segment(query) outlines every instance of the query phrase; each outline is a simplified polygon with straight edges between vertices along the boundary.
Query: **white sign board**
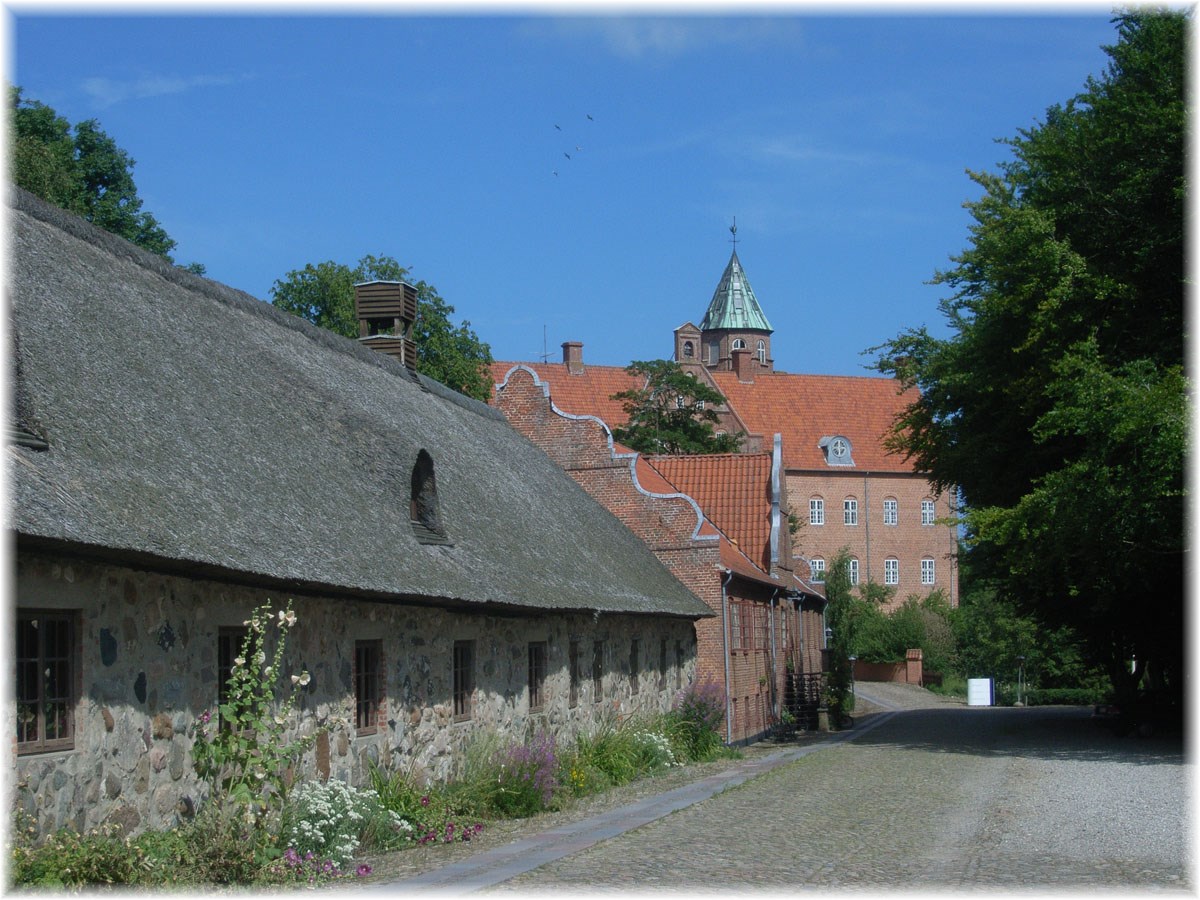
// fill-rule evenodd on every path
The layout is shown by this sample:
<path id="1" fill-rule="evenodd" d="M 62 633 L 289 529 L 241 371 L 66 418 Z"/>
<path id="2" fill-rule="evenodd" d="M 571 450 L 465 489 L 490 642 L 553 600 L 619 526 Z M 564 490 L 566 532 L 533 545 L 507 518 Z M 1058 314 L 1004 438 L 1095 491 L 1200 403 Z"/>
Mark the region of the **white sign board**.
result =
<path id="1" fill-rule="evenodd" d="M 992 679 L 988 678 L 979 678 L 977 679 L 968 679 L 967 701 L 969 706 L 993 706 Z"/>

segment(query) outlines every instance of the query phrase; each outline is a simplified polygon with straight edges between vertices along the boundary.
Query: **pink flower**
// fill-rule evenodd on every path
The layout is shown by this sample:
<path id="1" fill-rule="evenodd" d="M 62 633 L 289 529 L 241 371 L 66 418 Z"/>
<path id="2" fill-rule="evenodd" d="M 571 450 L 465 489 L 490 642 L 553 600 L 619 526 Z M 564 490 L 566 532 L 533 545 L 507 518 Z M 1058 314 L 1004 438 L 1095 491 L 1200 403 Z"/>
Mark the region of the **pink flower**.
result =
<path id="1" fill-rule="evenodd" d="M 201 723 L 208 724 L 211 720 L 211 711 L 205 710 L 199 717 Z"/>
<path id="2" fill-rule="evenodd" d="M 369 875 L 372 873 L 372 869 L 370 865 L 364 863 L 358 866 L 356 870 L 356 877 L 364 877 Z"/>

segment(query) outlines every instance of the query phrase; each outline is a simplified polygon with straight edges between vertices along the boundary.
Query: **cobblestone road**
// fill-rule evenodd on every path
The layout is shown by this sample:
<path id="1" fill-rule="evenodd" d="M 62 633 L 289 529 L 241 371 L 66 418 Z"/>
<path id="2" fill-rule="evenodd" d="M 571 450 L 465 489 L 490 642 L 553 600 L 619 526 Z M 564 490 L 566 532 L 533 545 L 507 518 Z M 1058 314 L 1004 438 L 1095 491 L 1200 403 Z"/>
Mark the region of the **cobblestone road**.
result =
<path id="1" fill-rule="evenodd" d="M 891 888 L 1147 889 L 1191 891 L 1188 772 L 1179 738 L 1115 738 L 1089 721 L 1087 711 L 1067 708 L 992 709 L 944 705 L 861 718 L 857 737 L 784 765 L 715 796 L 495 886 L 493 891 L 719 891 L 816 887 Z"/>

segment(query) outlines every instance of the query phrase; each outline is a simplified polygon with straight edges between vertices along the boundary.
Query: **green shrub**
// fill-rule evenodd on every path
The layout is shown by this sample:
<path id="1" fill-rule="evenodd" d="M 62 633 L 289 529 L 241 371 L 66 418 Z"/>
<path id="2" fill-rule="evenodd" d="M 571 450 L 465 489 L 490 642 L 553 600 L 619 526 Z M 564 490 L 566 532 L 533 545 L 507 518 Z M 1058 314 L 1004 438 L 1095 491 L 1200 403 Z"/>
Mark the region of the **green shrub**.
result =
<path id="1" fill-rule="evenodd" d="M 494 808 L 501 816 L 523 818 L 550 808 L 558 783 L 558 768 L 554 735 L 548 732 L 541 732 L 530 741 L 510 744 L 494 758 L 497 781 L 497 789 L 493 799 Z"/>
<path id="2" fill-rule="evenodd" d="M 129 885 L 143 883 L 152 870 L 146 852 L 133 840 L 120 836 L 118 828 L 100 828 L 82 834 L 64 829 L 51 835 L 40 845 L 19 845 L 13 848 L 10 876 L 13 884 L 47 887 L 75 887 L 91 885 L 116 884 Z"/>
<path id="3" fill-rule="evenodd" d="M 413 838 L 414 826 L 392 811 L 385 809 L 375 791 L 358 789 L 335 779 L 326 782 L 312 781 L 303 783 L 290 794 L 284 811 L 281 835 L 282 845 L 305 858 L 310 854 L 323 861 L 328 860 L 341 867 L 351 860 L 365 836 L 377 847 L 391 847 L 404 840 Z"/>
<path id="4" fill-rule="evenodd" d="M 388 773 L 372 765 L 370 772 L 371 783 L 381 807 L 412 827 L 411 832 L 400 824 L 401 833 L 419 844 L 459 840 L 468 841 L 484 828 L 478 820 L 481 810 L 490 809 L 492 788 L 479 773 L 474 773 L 471 780 L 427 787 L 421 785 L 412 772 L 395 771 Z"/>
<path id="5" fill-rule="evenodd" d="M 724 745 L 720 729 L 724 718 L 724 694 L 720 686 L 710 678 L 693 683 L 678 694 L 673 709 L 663 720 L 664 732 L 669 741 L 673 754 L 678 761 L 706 761 L 715 757 Z"/>
<path id="6" fill-rule="evenodd" d="M 1076 688 L 1036 688 L 1028 690 L 1024 699 L 1027 705 L 1066 705 L 1089 706 L 1105 701 L 1105 689 L 1101 686 Z"/>

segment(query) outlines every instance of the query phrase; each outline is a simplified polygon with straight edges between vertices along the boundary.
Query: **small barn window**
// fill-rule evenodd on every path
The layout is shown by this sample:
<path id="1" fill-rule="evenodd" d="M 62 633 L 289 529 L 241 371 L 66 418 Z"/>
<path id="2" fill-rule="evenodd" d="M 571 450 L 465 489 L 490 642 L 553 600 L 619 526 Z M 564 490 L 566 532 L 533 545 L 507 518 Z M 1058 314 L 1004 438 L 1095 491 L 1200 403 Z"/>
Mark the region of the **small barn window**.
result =
<path id="1" fill-rule="evenodd" d="M 248 631 L 245 627 L 221 627 L 218 631 L 218 672 L 217 697 L 218 709 L 230 700 L 229 688 L 234 662 L 243 651 Z M 220 727 L 224 729 L 231 727 L 231 723 L 221 718 Z"/>
<path id="2" fill-rule="evenodd" d="M 454 715 L 456 720 L 465 720 L 471 718 L 474 692 L 474 641 L 463 640 L 454 642 L 453 653 L 453 697 Z"/>
<path id="3" fill-rule="evenodd" d="M 572 639 L 569 644 L 569 706 L 573 708 L 578 705 L 579 689 L 582 678 L 580 654 L 580 642 Z"/>
<path id="4" fill-rule="evenodd" d="M 546 642 L 533 642 L 528 645 L 528 678 L 529 708 L 531 712 L 540 710 L 544 707 L 545 699 L 546 658 L 547 646 Z"/>
<path id="5" fill-rule="evenodd" d="M 378 729 L 383 697 L 381 672 L 381 641 L 377 640 L 356 641 L 355 648 L 354 682 L 355 696 L 356 726 L 358 734 L 374 734 Z"/>
<path id="6" fill-rule="evenodd" d="M 599 639 L 593 642 L 592 668 L 593 698 L 595 702 L 599 702 L 602 698 L 603 692 L 603 666 L 604 642 Z"/>
<path id="7" fill-rule="evenodd" d="M 445 529 L 441 518 L 433 459 L 423 448 L 419 453 L 412 472 L 410 508 L 410 518 L 414 533 L 420 543 L 447 543 Z"/>
<path id="8" fill-rule="evenodd" d="M 76 614 L 72 612 L 19 610 L 17 617 L 16 656 L 16 737 L 18 754 L 54 750 L 73 749 L 75 741 L 75 707 L 79 697 L 80 664 L 76 636 Z"/>
<path id="9" fill-rule="evenodd" d="M 631 693 L 635 694 L 639 693 L 639 681 L 640 677 L 639 658 L 639 639 L 631 639 L 629 663 Z"/>

